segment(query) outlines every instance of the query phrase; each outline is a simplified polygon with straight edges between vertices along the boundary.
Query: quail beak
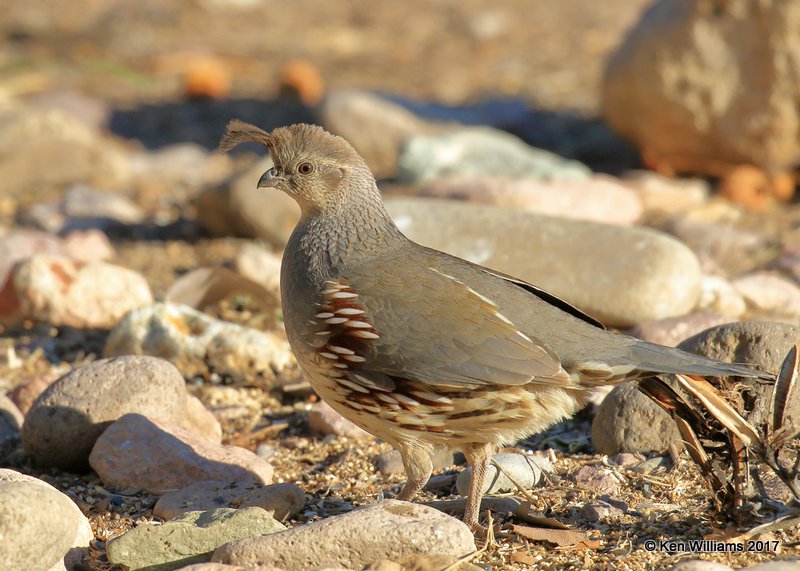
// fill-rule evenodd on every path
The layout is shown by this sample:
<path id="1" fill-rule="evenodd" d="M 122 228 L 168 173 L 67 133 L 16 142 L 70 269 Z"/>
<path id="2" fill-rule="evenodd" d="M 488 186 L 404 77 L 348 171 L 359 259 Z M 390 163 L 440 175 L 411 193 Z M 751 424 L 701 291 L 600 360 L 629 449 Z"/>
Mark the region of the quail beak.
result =
<path id="1" fill-rule="evenodd" d="M 260 178 L 257 185 L 257 188 L 274 188 L 285 179 L 277 174 L 278 170 L 274 167 L 266 171 Z"/>

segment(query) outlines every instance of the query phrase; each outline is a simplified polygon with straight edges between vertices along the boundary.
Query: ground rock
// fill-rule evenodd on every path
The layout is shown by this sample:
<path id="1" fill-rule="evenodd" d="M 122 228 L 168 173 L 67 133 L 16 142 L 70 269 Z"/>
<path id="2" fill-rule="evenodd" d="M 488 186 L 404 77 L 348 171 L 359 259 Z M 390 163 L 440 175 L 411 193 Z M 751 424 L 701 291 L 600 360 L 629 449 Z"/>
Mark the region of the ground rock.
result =
<path id="1" fill-rule="evenodd" d="M 641 147 L 651 163 L 667 165 L 676 171 L 705 173 L 720 176 L 721 165 L 753 164 L 766 169 L 792 168 L 800 151 L 800 115 L 796 103 L 799 79 L 795 73 L 800 55 L 800 4 L 778 0 L 755 2 L 736 0 L 720 4 L 658 0 L 645 12 L 609 61 L 603 82 L 602 103 L 604 114 L 611 126 Z"/>
<path id="2" fill-rule="evenodd" d="M 69 519 L 78 522 L 76 533 L 65 556 L 48 570 L 50 571 L 80 571 L 83 567 L 83 560 L 89 550 L 90 542 L 95 538 L 89 520 L 73 502 L 67 498 L 71 507 L 63 506 Z M 36 478 L 8 469 L 0 469 L 0 482 L 27 482 L 42 486 L 63 497 L 67 497 L 49 484 Z"/>
<path id="3" fill-rule="evenodd" d="M 341 415 L 323 401 L 319 401 L 313 404 L 309 412 L 309 426 L 311 430 L 324 435 L 329 435 L 344 436 L 355 439 L 372 439 L 374 437 Z"/>
<path id="4" fill-rule="evenodd" d="M 199 221 L 204 228 L 215 236 L 236 236 L 248 238 L 259 238 L 277 247 L 284 247 L 299 218 L 299 207 L 295 201 L 283 192 L 257 188 L 257 183 L 262 174 L 273 166 L 271 158 L 265 157 L 229 183 L 207 190 L 198 196 L 195 204 Z"/>
<path id="5" fill-rule="evenodd" d="M 286 340 L 272 332 L 264 332 L 213 318 L 187 306 L 165 303 L 158 303 L 130 312 L 113 331 L 107 340 L 103 355 L 144 354 L 157 356 L 174 363 L 185 376 L 189 377 L 212 370 L 240 384 L 256 384 L 269 387 L 296 379 L 299 375 L 295 359 Z"/>
<path id="6" fill-rule="evenodd" d="M 716 314 L 705 312 L 695 312 L 682 316 L 672 317 L 640 324 L 628 331 L 628 335 L 653 343 L 666 346 L 675 347 L 683 340 L 711 327 L 730 322 L 731 319 Z"/>
<path id="7" fill-rule="evenodd" d="M 127 414 L 113 423 L 98 439 L 88 459 L 92 467 L 106 485 L 143 489 L 155 494 L 163 494 L 169 491 L 184 488 L 199 480 L 223 480 L 267 484 L 272 480 L 272 468 L 269 463 L 244 448 L 222 445 L 206 439 L 175 424 L 153 419 L 137 414 Z"/>
<path id="8" fill-rule="evenodd" d="M 503 471 L 499 471 L 493 463 L 489 465 L 481 494 L 490 494 L 510 492 L 518 490 L 514 481 L 527 490 L 538 486 L 547 480 L 547 475 L 553 473 L 553 468 L 549 461 L 542 457 L 512 453 L 500 453 L 493 456 L 493 461 L 500 465 Z M 459 475 L 456 481 L 456 487 L 459 495 L 467 496 L 472 477 L 472 468 L 468 466 Z M 510 478 L 505 473 L 510 474 Z"/>
<path id="9" fill-rule="evenodd" d="M 787 318 L 795 322 L 800 322 L 800 288 L 793 282 L 781 276 L 768 272 L 761 271 L 742 276 L 732 281 L 732 285 L 743 298 L 747 305 L 749 315 L 754 318 L 775 319 Z"/>
<path id="10" fill-rule="evenodd" d="M 672 418 L 645 395 L 638 390 L 636 382 L 628 382 L 615 387 L 603 400 L 592 423 L 591 433 L 593 446 L 598 453 L 610 455 L 626 452 L 658 453 L 668 450 L 670 444 L 680 446 L 682 441 Z"/>
<path id="11" fill-rule="evenodd" d="M 128 314 L 109 336 L 103 351 L 104 355 L 153 355 L 171 361 L 187 377 L 205 373 L 211 370 L 232 380 L 237 383 L 254 384 L 270 387 L 278 383 L 295 380 L 298 375 L 297 363 L 287 341 L 274 333 L 262 331 L 216 319 L 187 306 L 164 303 L 156 303 Z"/>
<path id="12" fill-rule="evenodd" d="M 18 438 L 20 435 L 20 431 L 24 421 L 24 416 L 11 399 L 0 393 L 0 445 L 4 444 L 6 441 Z"/>
<path id="13" fill-rule="evenodd" d="M 446 127 L 424 121 L 405 108 L 378 95 L 363 90 L 335 90 L 326 96 L 319 108 L 321 123 L 327 130 L 348 140 L 362 157 L 378 179 L 392 177 L 396 175 L 398 156 L 404 144 L 415 135 L 436 133 Z"/>
<path id="14" fill-rule="evenodd" d="M 385 200 L 388 211 L 400 229 L 413 240 L 522 279 L 564 299 L 608 325 L 627 327 L 646 321 L 684 314 L 694 309 L 699 298 L 701 277 L 699 263 L 693 253 L 681 243 L 663 234 L 650 230 L 555 218 L 493 207 L 431 199 L 396 199 Z"/>
<path id="15" fill-rule="evenodd" d="M 25 450 L 37 464 L 73 471 L 88 470 L 88 457 L 97 439 L 110 424 L 127 413 L 135 412 L 174 422 L 182 422 L 186 413 L 186 396 L 185 383 L 179 372 L 168 362 L 150 357 L 129 356 L 101 360 L 73 370 L 48 387 L 35 402 L 26 417 L 22 433 Z"/>
<path id="16" fill-rule="evenodd" d="M 295 571 L 333 564 L 358 569 L 376 560 L 385 559 L 393 560 L 416 553 L 431 555 L 448 555 L 461 557 L 475 550 L 474 537 L 465 524 L 432 508 L 416 504 L 389 500 L 373 504 L 346 514 L 332 517 L 265 537 L 234 542 L 221 547 L 214 554 L 212 561 L 242 565 L 269 564 Z"/>
<path id="17" fill-rule="evenodd" d="M 257 507 L 261 508 L 277 521 L 282 521 L 299 512 L 305 504 L 306 498 L 304 493 L 297 485 L 290 483 L 282 483 L 265 486 L 228 481 L 200 481 L 180 490 L 169 492 L 160 498 L 154 508 L 154 515 L 166 519 L 171 519 L 190 511 L 204 511 L 217 508 L 228 507 L 234 508 Z"/>
<path id="18" fill-rule="evenodd" d="M 70 550 L 81 526 L 83 516 L 72 501 L 66 496 L 48 485 L 19 479 L 13 480 L 1 479 L 0 484 L 0 537 L 13 539 L 0 542 L 0 569 L 49 569 L 62 563 Z"/>
<path id="19" fill-rule="evenodd" d="M 128 311 L 151 304 L 153 300 L 148 283 L 141 275 L 129 269 L 101 262 L 83 263 L 64 257 L 41 254 L 31 257 L 19 263 L 12 273 L 13 284 L 21 313 L 25 317 L 59 326 L 67 326 L 81 328 L 113 328 Z"/>
<path id="20" fill-rule="evenodd" d="M 504 176 L 516 178 L 528 178 L 545 181 L 587 180 L 591 173 L 590 169 L 581 163 L 563 158 L 553 153 L 529 146 L 516 137 L 506 132 L 487 127 L 469 127 L 430 136 L 420 135 L 409 139 L 403 148 L 398 159 L 400 181 L 417 184 L 426 183 L 441 177 L 457 175 L 464 177 L 493 176 Z"/>
<path id="21" fill-rule="evenodd" d="M 207 511 L 193 511 L 161 524 L 149 523 L 141 524 L 107 543 L 106 549 L 109 561 L 130 570 L 158 569 L 163 570 L 177 569 L 189 564 L 209 561 L 214 550 L 221 545 L 241 539 L 261 536 L 287 529 L 260 508 L 251 507 L 240 509 L 220 508 Z"/>
<path id="22" fill-rule="evenodd" d="M 518 179 L 498 177 L 449 177 L 437 179 L 422 188 L 418 195 L 439 198 L 454 198 L 501 207 L 512 208 L 552 216 L 624 225 L 634 224 L 640 219 L 643 210 L 641 201 L 635 192 L 611 176 L 596 175 L 586 180 L 575 181 L 569 180 L 545 182 L 529 179 Z"/>

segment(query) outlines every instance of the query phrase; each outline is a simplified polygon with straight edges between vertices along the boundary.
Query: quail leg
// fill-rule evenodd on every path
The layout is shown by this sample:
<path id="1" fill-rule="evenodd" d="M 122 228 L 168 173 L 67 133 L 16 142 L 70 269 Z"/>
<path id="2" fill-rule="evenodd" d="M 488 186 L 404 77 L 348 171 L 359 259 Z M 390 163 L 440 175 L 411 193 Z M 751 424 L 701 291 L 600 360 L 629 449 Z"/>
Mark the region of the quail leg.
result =
<path id="1" fill-rule="evenodd" d="M 429 480 L 432 470 L 432 463 L 429 451 L 421 447 L 410 445 L 396 446 L 401 455 L 407 478 L 406 482 L 396 499 L 406 501 L 411 501 Z"/>
<path id="2" fill-rule="evenodd" d="M 479 518 L 480 506 L 482 498 L 482 491 L 486 475 L 494 449 L 493 445 L 487 443 L 485 444 L 476 444 L 465 446 L 463 450 L 466 460 L 472 468 L 472 478 L 470 483 L 464 516 L 464 521 L 473 533 L 480 534 L 485 534 L 487 529 L 479 523 Z"/>

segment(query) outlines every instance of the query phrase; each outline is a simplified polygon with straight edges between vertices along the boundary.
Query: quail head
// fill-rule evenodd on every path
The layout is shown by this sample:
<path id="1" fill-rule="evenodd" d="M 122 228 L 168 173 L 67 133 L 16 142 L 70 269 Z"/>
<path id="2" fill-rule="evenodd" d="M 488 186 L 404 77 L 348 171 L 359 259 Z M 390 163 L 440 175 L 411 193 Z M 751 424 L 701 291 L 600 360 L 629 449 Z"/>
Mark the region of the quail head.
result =
<path id="1" fill-rule="evenodd" d="M 285 249 L 281 274 L 282 305 L 287 336 L 301 368 L 322 399 L 353 423 L 394 446 L 401 454 L 408 480 L 397 498 L 410 501 L 428 481 L 432 468 L 430 453 L 435 445 L 443 445 L 462 450 L 474 470 L 463 520 L 476 532 L 480 530 L 479 510 L 484 479 L 494 450 L 537 432 L 575 413 L 587 403 L 590 388 L 665 373 L 772 378 L 742 365 L 724 363 L 606 331 L 601 324 L 560 299 L 528 283 L 410 241 L 398 229 L 385 210 L 375 181 L 365 162 L 348 142 L 313 125 L 297 124 L 267 132 L 234 119 L 219 146 L 225 151 L 244 141 L 265 144 L 275 165 L 258 180 L 258 188 L 282 190 L 298 202 L 302 215 Z"/>

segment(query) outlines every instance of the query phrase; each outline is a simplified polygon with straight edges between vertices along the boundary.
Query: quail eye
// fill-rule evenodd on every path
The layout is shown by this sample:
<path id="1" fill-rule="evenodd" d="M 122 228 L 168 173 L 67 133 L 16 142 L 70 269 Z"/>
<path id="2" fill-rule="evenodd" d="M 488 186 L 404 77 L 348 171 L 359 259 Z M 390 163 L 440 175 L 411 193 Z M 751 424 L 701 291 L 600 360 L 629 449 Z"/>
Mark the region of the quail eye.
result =
<path id="1" fill-rule="evenodd" d="M 312 173 L 314 171 L 314 167 L 312 163 L 308 162 L 305 162 L 298 165 L 298 172 L 305 175 L 308 174 Z"/>

